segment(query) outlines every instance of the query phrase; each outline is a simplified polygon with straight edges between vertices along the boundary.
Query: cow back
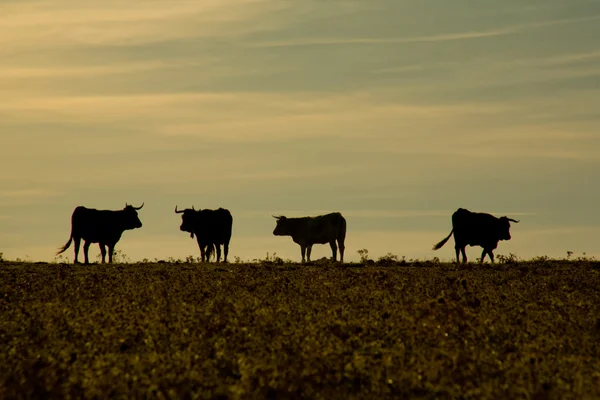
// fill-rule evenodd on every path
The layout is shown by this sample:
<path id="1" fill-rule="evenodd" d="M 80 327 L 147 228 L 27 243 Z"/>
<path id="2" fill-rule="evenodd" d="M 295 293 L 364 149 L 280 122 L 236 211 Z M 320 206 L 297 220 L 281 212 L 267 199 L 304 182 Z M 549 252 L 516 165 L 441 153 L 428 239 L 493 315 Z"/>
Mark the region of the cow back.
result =
<path id="1" fill-rule="evenodd" d="M 77 238 L 82 238 L 87 241 L 94 242 L 115 242 L 119 240 L 124 229 L 121 227 L 119 211 L 107 210 L 100 210 L 79 206 L 74 211 L 72 215 L 72 235 Z"/>
<path id="2" fill-rule="evenodd" d="M 452 215 L 452 219 L 455 241 L 461 247 L 465 245 L 478 246 L 495 246 L 499 240 L 497 226 L 498 228 L 499 219 L 490 214 L 473 212 L 461 208 Z"/>
<path id="3" fill-rule="evenodd" d="M 338 212 L 319 216 L 312 217 L 292 218 L 289 219 L 292 223 L 293 228 L 292 235 L 295 241 L 310 244 L 320 243 L 321 244 L 328 243 L 335 240 L 339 237 L 341 229 L 346 225 L 342 223 L 344 217 Z"/>
<path id="4" fill-rule="evenodd" d="M 199 240 L 204 242 L 227 243 L 231 240 L 233 219 L 231 213 L 226 209 L 220 208 L 215 210 L 203 209 L 205 210 L 199 210 L 196 219 L 196 234 Z"/>

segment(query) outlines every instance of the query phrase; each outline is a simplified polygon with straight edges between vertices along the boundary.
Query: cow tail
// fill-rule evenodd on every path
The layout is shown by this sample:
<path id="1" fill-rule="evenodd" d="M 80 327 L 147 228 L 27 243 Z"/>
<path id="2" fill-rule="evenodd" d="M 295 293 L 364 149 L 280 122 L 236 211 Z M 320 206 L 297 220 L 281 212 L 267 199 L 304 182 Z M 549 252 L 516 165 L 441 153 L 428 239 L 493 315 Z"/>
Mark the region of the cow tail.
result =
<path id="1" fill-rule="evenodd" d="M 68 241 L 63 247 L 59 248 L 59 251 L 55 254 L 58 255 L 62 253 L 67 250 L 70 246 L 72 241 L 72 234 Z"/>
<path id="2" fill-rule="evenodd" d="M 452 228 L 452 230 L 448 236 L 444 239 L 438 243 L 433 247 L 433 250 L 437 250 L 444 246 L 448 240 L 449 240 L 452 235 L 454 231 Z"/>
<path id="3" fill-rule="evenodd" d="M 217 253 L 216 252 L 215 244 L 213 243 L 212 243 L 207 246 L 207 251 L 206 249 L 207 255 L 207 262 L 210 262 L 211 256 L 212 256 Z"/>
<path id="4" fill-rule="evenodd" d="M 347 228 L 346 224 L 346 220 L 340 213 L 340 222 L 337 240 L 338 240 L 338 243 L 344 244 L 346 233 L 346 228 Z"/>

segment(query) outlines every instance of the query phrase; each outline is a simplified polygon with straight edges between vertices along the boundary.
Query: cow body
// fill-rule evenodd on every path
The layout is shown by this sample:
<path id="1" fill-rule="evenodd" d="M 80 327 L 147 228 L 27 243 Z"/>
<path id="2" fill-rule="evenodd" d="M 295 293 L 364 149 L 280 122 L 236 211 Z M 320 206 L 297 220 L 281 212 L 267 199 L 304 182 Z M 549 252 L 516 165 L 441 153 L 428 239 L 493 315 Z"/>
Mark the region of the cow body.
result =
<path id="1" fill-rule="evenodd" d="M 332 250 L 332 259 L 336 261 L 338 247 L 340 254 L 340 261 L 343 262 L 343 259 L 345 247 L 344 243 L 346 234 L 346 219 L 338 212 L 315 217 L 289 218 L 283 216 L 276 216 L 277 224 L 273 234 L 277 236 L 291 236 L 294 242 L 300 245 L 302 258 L 302 262 L 310 261 L 311 252 L 313 244 L 324 244 L 329 243 Z"/>
<path id="2" fill-rule="evenodd" d="M 462 252 L 463 259 L 463 263 L 467 262 L 466 252 L 465 249 L 467 245 L 472 246 L 481 246 L 483 250 L 481 258 L 482 263 L 487 253 L 492 263 L 494 260 L 493 250 L 496 250 L 499 240 L 511 240 L 510 229 L 510 221 L 517 223 L 520 222 L 505 216 L 498 218 L 486 213 L 476 213 L 465 209 L 459 208 L 452 216 L 452 221 L 453 229 L 447 237 L 433 247 L 433 250 L 437 250 L 442 247 L 454 233 L 456 257 L 458 264 L 460 261 L 459 256 Z"/>
<path id="3" fill-rule="evenodd" d="M 102 257 L 102 263 L 105 263 L 106 247 L 108 248 L 109 263 L 112 263 L 115 245 L 120 239 L 124 231 L 137 228 L 141 228 L 142 224 L 138 217 L 137 210 L 141 209 L 143 205 L 137 208 L 126 204 L 125 209 L 116 211 L 91 209 L 81 206 L 76 207 L 72 215 L 71 222 L 71 235 L 69 241 L 58 251 L 57 255 L 68 249 L 72 241 L 74 241 L 75 253 L 74 263 L 78 263 L 78 256 L 81 240 L 84 239 L 84 260 L 85 264 L 89 264 L 88 250 L 91 243 L 98 243 L 99 245 Z"/>
<path id="4" fill-rule="evenodd" d="M 180 231 L 185 231 L 190 233 L 190 237 L 196 237 L 203 262 L 208 262 L 213 249 L 216 251 L 217 262 L 220 262 L 221 252 L 221 245 L 223 245 L 224 261 L 226 263 L 229 250 L 229 244 L 231 239 L 233 219 L 229 210 L 221 208 L 214 210 L 206 209 L 202 210 L 188 209 L 178 211 L 176 206 L 175 213 L 182 213 L 182 223 L 180 227 Z"/>

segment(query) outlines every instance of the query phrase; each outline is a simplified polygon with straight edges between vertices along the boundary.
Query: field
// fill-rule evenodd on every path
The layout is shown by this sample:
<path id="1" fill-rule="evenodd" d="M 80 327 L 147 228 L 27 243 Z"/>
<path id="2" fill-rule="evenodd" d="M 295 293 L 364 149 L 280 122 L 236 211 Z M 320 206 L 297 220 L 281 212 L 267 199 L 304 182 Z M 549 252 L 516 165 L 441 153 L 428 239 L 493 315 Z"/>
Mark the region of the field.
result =
<path id="1" fill-rule="evenodd" d="M 556 261 L 541 259 L 534 261 L 462 266 L 432 262 L 396 263 L 377 265 L 315 263 L 309 266 L 270 262 L 251 264 L 210 264 L 164 263 L 76 266 L 64 264 L 0 263 L 0 398 L 229 398 L 309 398 L 313 399 L 380 398 L 600 398 L 600 264 L 590 260 Z"/>

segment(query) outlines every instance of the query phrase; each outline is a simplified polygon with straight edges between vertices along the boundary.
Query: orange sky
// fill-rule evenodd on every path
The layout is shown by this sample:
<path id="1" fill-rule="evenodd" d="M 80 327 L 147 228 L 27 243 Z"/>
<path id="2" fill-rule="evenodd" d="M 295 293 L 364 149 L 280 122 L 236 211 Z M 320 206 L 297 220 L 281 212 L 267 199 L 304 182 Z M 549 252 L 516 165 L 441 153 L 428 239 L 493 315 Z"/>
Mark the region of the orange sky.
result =
<path id="1" fill-rule="evenodd" d="M 389 252 L 410 258 L 453 257 L 452 245 L 432 253 L 431 246 L 450 232 L 450 215 L 459 207 L 514 216 L 523 222 L 513 227 L 513 241 L 500 244 L 498 254 L 566 256 L 566 250 L 598 256 L 600 156 L 600 45 L 600 1 L 503 1 L 315 1 L 287 2 L 273 1 L 51 1 L 5 1 L 0 4 L 0 176 L 0 250 L 6 258 L 53 260 L 55 249 L 68 240 L 70 215 L 77 205 L 103 209 L 121 209 L 125 203 L 147 203 L 140 215 L 145 227 L 125 234 L 118 247 L 135 260 L 198 255 L 197 244 L 181 231 L 173 207 L 229 208 L 235 218 L 231 254 L 247 260 L 271 253 L 298 260 L 300 251 L 291 239 L 272 236 L 274 214 L 301 216 L 339 210 L 348 218 L 348 260 L 359 259 L 356 250 L 366 247 L 375 258 Z M 328 246 L 315 247 L 313 258 L 329 255 Z M 481 252 L 472 248 L 469 255 L 472 260 Z"/>

